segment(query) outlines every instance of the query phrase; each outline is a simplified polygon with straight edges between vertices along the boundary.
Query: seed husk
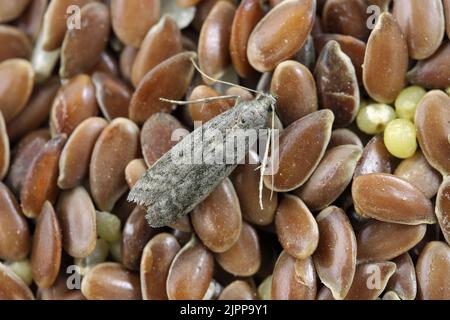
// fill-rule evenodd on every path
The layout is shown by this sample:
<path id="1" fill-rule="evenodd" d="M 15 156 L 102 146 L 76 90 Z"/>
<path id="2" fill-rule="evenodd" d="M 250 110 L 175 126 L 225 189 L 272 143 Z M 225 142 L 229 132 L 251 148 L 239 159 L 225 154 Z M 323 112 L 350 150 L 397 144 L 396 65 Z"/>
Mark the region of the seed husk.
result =
<path id="1" fill-rule="evenodd" d="M 365 146 L 361 157 L 355 169 L 354 178 L 359 176 L 368 174 L 373 173 L 392 173 L 394 169 L 394 157 L 389 153 L 384 144 L 383 140 L 383 136 L 377 135 L 372 138 Z"/>
<path id="2" fill-rule="evenodd" d="M 442 183 L 437 194 L 435 212 L 443 235 L 448 244 L 450 244 L 450 177 L 447 175 Z"/>
<path id="3" fill-rule="evenodd" d="M 218 299 L 219 300 L 256 300 L 256 293 L 254 289 L 245 281 L 240 280 L 236 280 L 224 288 Z"/>
<path id="4" fill-rule="evenodd" d="M 395 292 L 402 300 L 414 300 L 416 296 L 417 292 L 417 285 L 415 268 L 412 259 L 408 253 L 405 253 L 400 256 L 392 260 L 396 265 L 397 267 L 395 272 L 389 280 L 385 290 L 391 290 Z"/>
<path id="5" fill-rule="evenodd" d="M 33 294 L 28 286 L 24 283 L 22 279 L 18 276 L 8 267 L 2 263 L 0 263 L 0 300 L 34 300 Z"/>
<path id="6" fill-rule="evenodd" d="M 30 41 L 25 33 L 21 30 L 15 27 L 4 25 L 0 25 L 0 43 L 4 44 L 0 48 L 0 63 L 8 59 L 19 58 L 28 59 L 31 55 L 31 45 Z"/>

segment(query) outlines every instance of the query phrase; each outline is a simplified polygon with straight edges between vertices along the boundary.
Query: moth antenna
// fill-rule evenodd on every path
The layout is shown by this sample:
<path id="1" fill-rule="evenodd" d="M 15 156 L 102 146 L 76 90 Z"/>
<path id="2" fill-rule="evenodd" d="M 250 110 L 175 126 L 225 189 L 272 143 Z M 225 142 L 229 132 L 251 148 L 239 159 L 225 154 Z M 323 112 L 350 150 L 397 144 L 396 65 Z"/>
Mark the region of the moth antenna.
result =
<path id="1" fill-rule="evenodd" d="M 268 135 L 268 139 L 265 150 L 263 159 L 261 165 L 260 175 L 259 188 L 259 204 L 261 209 L 264 209 L 262 201 L 263 183 L 263 179 L 265 172 L 269 151 L 270 146 L 271 142 L 271 129 L 269 129 Z"/>
<path id="2" fill-rule="evenodd" d="M 181 105 L 194 104 L 203 103 L 207 103 L 218 100 L 227 99 L 239 99 L 240 97 L 241 96 L 233 95 L 222 95 L 224 96 L 210 97 L 200 99 L 185 101 L 175 100 L 163 98 L 159 98 L 159 100 L 164 102 Z"/>
<path id="3" fill-rule="evenodd" d="M 273 144 L 275 140 L 275 133 L 274 129 L 275 123 L 275 107 L 276 106 L 272 105 L 272 110 L 271 129 L 271 144 Z M 273 187 L 274 183 L 274 164 L 272 160 L 271 162 L 271 184 Z M 273 194 L 273 188 L 271 188 L 270 200 L 272 200 Z M 273 151 L 275 150 L 272 150 L 272 154 L 273 156 Z"/>

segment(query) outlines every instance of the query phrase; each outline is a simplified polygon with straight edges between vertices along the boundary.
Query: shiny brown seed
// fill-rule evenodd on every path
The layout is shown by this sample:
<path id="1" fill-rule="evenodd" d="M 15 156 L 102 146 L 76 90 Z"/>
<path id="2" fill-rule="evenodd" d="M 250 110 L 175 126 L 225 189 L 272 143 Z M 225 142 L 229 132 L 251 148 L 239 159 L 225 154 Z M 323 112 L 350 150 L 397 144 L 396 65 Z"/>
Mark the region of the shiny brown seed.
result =
<path id="1" fill-rule="evenodd" d="M 424 237 L 426 230 L 426 225 L 404 225 L 373 220 L 364 225 L 357 235 L 358 261 L 366 262 L 369 261 L 377 261 L 390 260 L 408 251 L 416 245 Z"/>
<path id="2" fill-rule="evenodd" d="M 31 44 L 25 33 L 18 28 L 6 25 L 0 25 L 0 43 L 4 44 L 0 48 L 0 63 L 8 59 L 19 58 L 26 59 L 30 57 L 31 53 Z"/>
<path id="3" fill-rule="evenodd" d="M 182 51 L 182 39 L 180 30 L 175 20 L 169 16 L 164 16 L 158 23 L 149 30 L 133 62 L 131 77 L 133 85 L 137 87 L 146 74 L 161 62 Z"/>
<path id="4" fill-rule="evenodd" d="M 436 200 L 436 205 L 435 212 L 443 235 L 448 244 L 450 244 L 450 176 L 446 176 L 444 180 L 439 189 Z"/>
<path id="5" fill-rule="evenodd" d="M 334 118 L 333 113 L 329 110 L 321 110 L 310 114 L 296 121 L 281 132 L 279 143 L 279 169 L 277 173 L 272 176 L 266 175 L 264 178 L 264 182 L 267 187 L 276 191 L 282 191 L 286 192 L 296 189 L 306 182 L 318 165 L 324 154 L 331 135 L 331 131 Z"/>
<path id="6" fill-rule="evenodd" d="M 256 0 L 243 0 L 240 4 L 236 11 L 231 30 L 230 47 L 230 53 L 233 64 L 236 71 L 241 77 L 246 78 L 253 74 L 254 70 L 248 61 L 247 54 L 247 46 L 248 40 L 252 31 L 259 21 L 263 18 L 264 14 L 263 8 L 260 1 Z"/>
<path id="7" fill-rule="evenodd" d="M 312 28 L 315 16 L 316 6 L 316 0 L 286 0 L 279 5 L 273 8 L 256 26 L 250 36 L 248 43 L 247 56 L 251 65 L 257 70 L 261 72 L 272 71 L 278 63 L 288 59 L 301 49 L 307 38 Z"/>
<path id="8" fill-rule="evenodd" d="M 34 233 L 32 250 L 31 255 L 31 262 L 33 277 L 34 280 L 40 288 L 48 288 L 53 285 L 58 276 L 60 268 L 62 251 L 62 238 L 61 231 L 58 220 L 53 207 L 50 202 L 45 202 L 41 212 L 37 220 L 36 228 Z"/>
<path id="9" fill-rule="evenodd" d="M 278 238 L 285 251 L 297 259 L 305 259 L 309 257 L 313 254 L 317 247 L 319 239 L 319 231 L 316 221 L 306 205 L 303 202 L 303 201 L 295 196 L 289 195 L 285 195 L 278 207 L 275 217 L 275 225 Z"/>
<path id="10" fill-rule="evenodd" d="M 169 270 L 167 281 L 167 295 L 170 300 L 198 300 L 204 297 L 212 280 L 214 265 L 214 257 L 202 243 L 194 237 L 178 252 L 173 261 Z"/>
<path id="11" fill-rule="evenodd" d="M 0 110 L 3 114 L 7 124 L 22 111 L 30 97 L 33 89 L 34 73 L 31 65 L 28 61 L 21 59 L 8 59 L 0 64 L 0 77 L 2 80 L 2 84 L 0 88 Z"/>
<path id="12" fill-rule="evenodd" d="M 330 149 L 337 146 L 344 145 L 354 145 L 363 148 L 363 145 L 360 138 L 352 131 L 350 129 L 342 128 L 341 129 L 337 129 L 333 130 L 331 136 L 330 141 L 328 145 L 328 149 Z"/>
<path id="13" fill-rule="evenodd" d="M 240 280 L 236 280 L 224 288 L 218 299 L 219 300 L 256 300 L 256 293 L 254 289 L 245 281 Z"/>
<path id="14" fill-rule="evenodd" d="M 138 180 L 144 175 L 148 168 L 144 160 L 145 159 L 140 158 L 139 159 L 135 159 L 129 162 L 125 169 L 125 178 L 129 187 L 130 187 L 130 190 Z"/>
<path id="15" fill-rule="evenodd" d="M 132 69 L 138 50 L 130 46 L 127 46 L 121 51 L 120 56 L 120 71 L 123 78 L 130 82 L 131 82 Z"/>
<path id="16" fill-rule="evenodd" d="M 450 39 L 450 0 L 443 0 L 444 11 L 445 15 L 446 25 L 446 29 L 447 37 L 449 37 Z"/>
<path id="17" fill-rule="evenodd" d="M 78 258 L 83 258 L 89 256 L 95 248 L 97 237 L 96 214 L 94 205 L 87 191 L 82 187 L 76 187 L 76 188 L 62 192 L 59 198 L 57 208 L 58 219 L 60 223 L 63 237 L 63 247 L 66 252 L 73 257 Z"/>
<path id="18" fill-rule="evenodd" d="M 142 294 L 144 300 L 168 300 L 166 283 L 170 266 L 175 256 L 180 251 L 180 245 L 175 237 L 167 233 L 160 233 L 151 239 L 144 248 L 140 265 L 140 274 Z"/>
<path id="19" fill-rule="evenodd" d="M 283 251 L 278 258 L 273 273 L 271 295 L 271 299 L 276 300 L 311 300 L 315 299 L 317 289 L 316 272 L 311 258 L 303 259 L 297 259 L 289 255 L 287 252 Z"/>
<path id="20" fill-rule="evenodd" d="M 111 17 L 113 30 L 119 39 L 126 45 L 139 48 L 147 32 L 158 20 L 160 16 L 160 0 L 129 1 L 123 0 L 111 0 Z"/>
<path id="21" fill-rule="evenodd" d="M 334 125 L 338 127 L 344 127 L 349 125 L 356 117 L 359 108 L 360 100 L 359 88 L 354 67 L 349 57 L 342 51 L 338 42 L 332 40 L 327 43 L 323 49 L 318 59 L 314 74 L 317 84 L 317 89 L 319 101 L 321 108 L 329 109 L 334 112 L 335 118 Z"/>
<path id="22" fill-rule="evenodd" d="M 355 234 L 348 218 L 345 214 L 343 210 L 337 207 L 332 206 L 323 210 L 316 218 L 319 230 L 319 244 L 313 256 L 314 264 L 320 279 L 332 292 L 332 296 L 336 299 L 341 300 L 346 296 L 352 284 L 355 273 L 357 249 Z"/>
<path id="23" fill-rule="evenodd" d="M 370 36 L 368 41 L 364 60 L 363 71 L 363 78 L 364 86 L 371 98 L 381 103 L 389 103 L 393 102 L 405 85 L 406 73 L 408 66 L 408 52 L 406 40 L 399 26 L 392 15 L 387 12 L 383 12 L 380 16 L 377 23 Z"/>
<path id="24" fill-rule="evenodd" d="M 395 272 L 389 280 L 386 289 L 394 291 L 402 300 L 414 300 L 416 296 L 417 291 L 417 287 L 416 274 L 413 262 L 409 254 L 405 253 L 398 257 L 393 260 L 397 267 Z"/>
<path id="25" fill-rule="evenodd" d="M 335 300 L 329 288 L 325 286 L 322 286 L 322 287 L 317 294 L 316 299 L 317 300 L 328 300 L 330 301 Z"/>
<path id="26" fill-rule="evenodd" d="M 394 169 L 394 158 L 389 152 L 385 146 L 383 140 L 383 136 L 379 135 L 372 137 L 364 148 L 363 153 L 356 167 L 354 175 L 355 178 L 359 176 L 368 174 L 373 173 L 392 173 Z"/>
<path id="27" fill-rule="evenodd" d="M 21 212 L 18 204 L 14 196 L 4 184 L 0 182 L 0 260 L 18 261 L 26 257 L 30 249 L 31 243 L 29 230 L 27 222 Z"/>
<path id="28" fill-rule="evenodd" d="M 13 1 L 7 0 L 1 0 L 0 3 L 0 23 L 8 22 L 14 20 L 20 16 L 30 2 L 30 0 L 17 0 Z"/>
<path id="29" fill-rule="evenodd" d="M 443 39 L 445 32 L 445 19 L 441 0 L 395 0 L 393 8 L 393 14 L 407 40 L 409 56 L 413 59 L 420 60 L 430 57 L 439 47 Z"/>
<path id="30" fill-rule="evenodd" d="M 313 69 L 316 63 L 316 54 L 314 44 L 313 35 L 309 34 L 306 41 L 300 50 L 294 55 L 293 59 L 298 62 L 302 64 L 310 70 L 314 70 Z"/>
<path id="31" fill-rule="evenodd" d="M 301 187 L 294 192 L 301 198 L 311 210 L 316 211 L 323 209 L 335 201 L 344 191 L 350 183 L 352 179 L 356 165 L 363 151 L 361 147 L 352 145 L 342 145 L 331 149 L 326 152 L 320 163 L 308 181 Z"/>
<path id="32" fill-rule="evenodd" d="M 3 180 L 9 168 L 10 162 L 10 143 L 5 122 L 2 114 L 0 110 L 0 180 Z"/>
<path id="33" fill-rule="evenodd" d="M 196 55 L 194 52 L 182 52 L 170 58 L 159 64 L 146 74 L 140 83 L 132 97 L 129 109 L 129 115 L 132 120 L 139 124 L 143 123 L 153 114 L 159 112 L 166 112 L 170 113 L 173 109 L 172 105 L 168 103 L 160 101 L 161 97 L 169 99 L 179 99 L 183 97 L 192 79 L 194 72 L 194 68 L 190 59 L 195 59 Z"/>
<path id="34" fill-rule="evenodd" d="M 435 196 L 437 192 L 442 181 L 442 177 L 440 175 L 436 170 L 431 167 L 424 156 L 421 151 L 417 151 L 415 155 L 408 159 L 403 160 L 397 167 L 393 174 L 409 182 L 423 192 L 426 197 L 430 199 Z"/>
<path id="35" fill-rule="evenodd" d="M 218 100 L 208 103 L 193 103 L 189 104 L 189 114 L 193 122 L 198 121 L 204 123 L 210 120 L 220 114 L 226 111 L 234 106 L 234 100 L 232 104 L 227 100 Z M 218 97 L 220 94 L 213 89 L 204 85 L 200 85 L 195 87 L 190 96 L 188 100 L 194 100 L 207 98 L 214 97 Z"/>
<path id="36" fill-rule="evenodd" d="M 242 225 L 241 232 L 238 239 L 233 246 L 226 251 L 216 255 L 216 259 L 219 265 L 226 271 L 236 276 L 240 276 L 245 277 L 254 275 L 259 270 L 261 263 L 261 251 L 258 236 L 254 228 L 250 225 L 244 222 Z"/>
<path id="37" fill-rule="evenodd" d="M 238 166 L 233 172 L 230 177 L 238 196 L 243 218 L 247 221 L 253 224 L 264 226 L 271 224 L 273 221 L 278 204 L 278 192 L 272 192 L 264 186 L 262 192 L 262 209 L 259 203 L 259 192 L 260 170 L 257 170 L 259 161 L 258 154 L 251 150 L 248 154 L 249 162 Z"/>
<path id="38" fill-rule="evenodd" d="M 83 279 L 81 285 L 81 290 L 84 296 L 89 300 L 141 300 L 141 291 L 139 277 L 138 275 L 127 270 L 118 263 L 106 262 L 97 265 L 89 271 Z"/>
<path id="39" fill-rule="evenodd" d="M 29 287 L 8 267 L 1 263 L 0 264 L 0 300 L 34 300 L 33 294 Z"/>
<path id="40" fill-rule="evenodd" d="M 31 164 L 23 183 L 20 195 L 21 205 L 23 212 L 27 217 L 37 217 L 41 211 L 43 205 L 46 200 L 50 201 L 52 204 L 56 200 L 59 190 L 57 186 L 58 171 L 58 164 L 61 152 L 63 148 L 66 138 L 63 136 L 57 136 L 46 143 L 39 152 L 34 160 Z"/>
<path id="41" fill-rule="evenodd" d="M 229 250 L 238 240 L 241 231 L 242 223 L 241 212 L 238 198 L 231 181 L 227 178 L 220 184 L 215 189 L 205 200 L 195 207 L 191 214 L 191 218 L 192 224 L 197 235 L 201 240 L 211 251 L 220 253 Z"/>
<path id="42" fill-rule="evenodd" d="M 448 142 L 448 137 L 450 133 L 450 97 L 443 92 L 437 90 L 428 92 L 422 99 L 416 109 L 415 120 L 417 136 L 421 149 L 429 164 L 444 175 L 450 175 L 450 145 Z"/>
<path id="43" fill-rule="evenodd" d="M 116 202 L 128 188 L 125 179 L 125 169 L 128 163 L 137 156 L 139 147 L 139 128 L 130 120 L 123 118 L 116 118 L 102 131 L 95 144 L 90 162 L 90 170 L 89 177 L 91 193 L 94 200 L 97 206 L 100 210 L 109 212 L 113 207 Z"/>
<path id="44" fill-rule="evenodd" d="M 119 69 L 118 62 L 114 56 L 106 51 L 103 51 L 100 56 L 99 61 L 87 72 L 92 75 L 96 73 L 97 72 L 101 72 L 106 74 L 112 77 L 117 78 L 119 75 Z"/>
<path id="45" fill-rule="evenodd" d="M 352 194 L 356 211 L 361 215 L 370 217 L 381 221 L 411 225 L 426 224 L 431 224 L 436 223 L 432 205 L 429 199 L 426 198 L 421 191 L 406 181 L 390 174 L 376 173 L 357 177 L 354 181 L 352 187 Z"/>
<path id="46" fill-rule="evenodd" d="M 21 29 L 34 41 L 36 40 L 41 29 L 43 21 L 44 14 L 48 4 L 48 0 L 33 0 L 18 19 L 17 22 L 17 26 Z"/>
<path id="47" fill-rule="evenodd" d="M 277 114 L 284 125 L 287 126 L 310 113 L 317 111 L 318 107 L 317 92 L 314 78 L 309 70 L 303 65 L 295 61 L 289 60 L 281 63 L 277 66 L 274 72 L 271 83 L 271 91 L 277 98 Z"/>

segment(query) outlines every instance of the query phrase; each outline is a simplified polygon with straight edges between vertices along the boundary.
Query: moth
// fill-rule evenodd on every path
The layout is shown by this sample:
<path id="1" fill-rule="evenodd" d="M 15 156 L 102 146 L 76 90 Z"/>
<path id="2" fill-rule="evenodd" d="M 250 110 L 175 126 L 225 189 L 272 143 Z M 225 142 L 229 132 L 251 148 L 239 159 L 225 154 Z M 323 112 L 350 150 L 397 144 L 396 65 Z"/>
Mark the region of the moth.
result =
<path id="1" fill-rule="evenodd" d="M 243 101 L 237 100 L 235 106 L 207 122 L 188 135 L 150 167 L 144 175 L 138 180 L 129 193 L 128 200 L 146 208 L 147 212 L 146 218 L 152 227 L 160 227 L 170 225 L 189 212 L 202 201 L 234 170 L 241 159 L 235 158 L 232 162 L 216 163 L 208 163 L 204 162 L 194 163 L 191 157 L 213 157 L 217 152 L 225 149 L 225 140 L 217 141 L 212 131 L 221 133 L 225 137 L 235 134 L 239 130 L 253 129 L 258 130 L 266 127 L 270 116 L 274 111 L 276 100 L 272 95 L 259 92 L 255 99 L 250 101 Z M 268 141 L 264 159 L 267 158 L 269 141 Z M 246 145 L 245 155 L 249 150 L 250 145 Z M 259 186 L 262 191 L 262 179 Z M 187 102 L 178 102 L 182 105 Z M 266 163 L 261 164 L 262 168 Z M 190 150 L 190 154 L 185 152 Z"/>

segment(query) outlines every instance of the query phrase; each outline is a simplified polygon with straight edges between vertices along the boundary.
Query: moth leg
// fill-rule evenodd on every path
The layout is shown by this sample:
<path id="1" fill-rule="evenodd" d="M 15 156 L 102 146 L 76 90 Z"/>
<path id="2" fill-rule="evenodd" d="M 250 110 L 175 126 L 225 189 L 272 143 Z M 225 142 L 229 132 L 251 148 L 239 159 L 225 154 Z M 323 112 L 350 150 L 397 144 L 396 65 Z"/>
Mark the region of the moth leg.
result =
<path id="1" fill-rule="evenodd" d="M 241 96 L 233 95 L 222 95 L 224 96 L 210 97 L 200 99 L 185 101 L 174 100 L 163 98 L 159 98 L 159 100 L 164 102 L 181 105 L 194 104 L 203 103 L 207 103 L 218 100 L 227 99 L 234 99 L 238 100 Z"/>

